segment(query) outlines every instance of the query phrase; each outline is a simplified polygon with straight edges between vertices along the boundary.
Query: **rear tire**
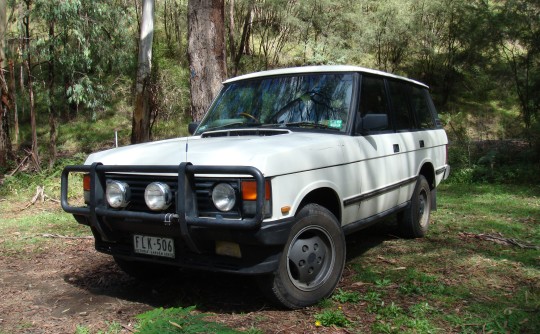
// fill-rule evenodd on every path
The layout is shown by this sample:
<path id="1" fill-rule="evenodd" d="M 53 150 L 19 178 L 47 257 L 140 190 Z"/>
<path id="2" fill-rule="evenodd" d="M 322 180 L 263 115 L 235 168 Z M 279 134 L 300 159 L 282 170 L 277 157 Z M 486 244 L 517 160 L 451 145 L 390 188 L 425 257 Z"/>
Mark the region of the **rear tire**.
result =
<path id="1" fill-rule="evenodd" d="M 261 278 L 259 282 L 263 293 L 275 302 L 291 309 L 303 308 L 314 304 L 332 294 L 341 277 L 345 262 L 346 247 L 344 235 L 339 222 L 331 212 L 325 208 L 315 204 L 308 204 L 299 211 L 283 251 L 278 268 L 274 273 Z"/>
<path id="2" fill-rule="evenodd" d="M 431 192 L 430 187 L 426 179 L 423 175 L 420 175 L 417 181 L 411 200 L 409 207 L 402 212 L 398 214 L 398 223 L 402 235 L 407 238 L 417 238 L 424 237 L 428 230 L 430 220 L 431 204 Z"/>
<path id="3" fill-rule="evenodd" d="M 121 258 L 114 256 L 113 258 L 120 269 L 130 276 L 140 280 L 147 281 L 167 277 L 172 275 L 179 269 L 176 267 L 153 263 L 138 261 L 132 261 Z"/>

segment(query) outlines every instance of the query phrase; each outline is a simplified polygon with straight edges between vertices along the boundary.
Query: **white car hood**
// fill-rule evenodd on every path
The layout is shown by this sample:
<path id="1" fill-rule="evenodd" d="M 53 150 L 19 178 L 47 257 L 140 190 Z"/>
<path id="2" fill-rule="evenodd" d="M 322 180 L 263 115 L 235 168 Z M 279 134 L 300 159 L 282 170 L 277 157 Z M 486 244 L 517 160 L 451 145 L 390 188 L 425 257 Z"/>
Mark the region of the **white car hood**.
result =
<path id="1" fill-rule="evenodd" d="M 337 134 L 328 134 L 301 132 L 286 132 L 282 134 L 267 136 L 238 136 L 202 138 L 198 136 L 173 139 L 133 145 L 108 150 L 91 154 L 84 164 L 100 162 L 106 165 L 178 165 L 182 162 L 190 162 L 195 165 L 232 166 L 253 166 L 257 168 L 266 176 L 273 176 L 320 168 L 344 163 L 344 154 L 343 149 L 345 140 L 350 137 Z"/>

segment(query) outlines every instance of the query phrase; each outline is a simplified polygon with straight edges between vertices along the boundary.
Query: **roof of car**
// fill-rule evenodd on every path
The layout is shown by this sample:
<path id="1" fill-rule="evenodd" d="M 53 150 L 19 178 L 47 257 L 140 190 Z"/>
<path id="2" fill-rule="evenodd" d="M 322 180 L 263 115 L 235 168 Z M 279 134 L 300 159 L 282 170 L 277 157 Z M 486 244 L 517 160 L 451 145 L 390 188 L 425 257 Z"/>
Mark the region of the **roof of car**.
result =
<path id="1" fill-rule="evenodd" d="M 343 65 L 325 65 L 321 66 L 313 66 L 295 67 L 269 70 L 265 71 L 251 73 L 228 79 L 223 84 L 239 81 L 272 76 L 285 75 L 318 73 L 341 72 L 358 72 L 377 75 L 407 81 L 428 88 L 428 86 L 420 82 L 411 79 L 385 72 L 357 66 Z"/>

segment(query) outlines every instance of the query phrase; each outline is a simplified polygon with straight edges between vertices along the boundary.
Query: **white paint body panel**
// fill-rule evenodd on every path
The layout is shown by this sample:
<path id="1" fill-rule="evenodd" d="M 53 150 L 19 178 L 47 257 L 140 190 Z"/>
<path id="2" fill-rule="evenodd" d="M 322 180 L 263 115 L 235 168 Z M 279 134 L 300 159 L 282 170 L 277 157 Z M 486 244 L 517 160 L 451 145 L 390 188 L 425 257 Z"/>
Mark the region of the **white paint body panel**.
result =
<path id="1" fill-rule="evenodd" d="M 388 210 L 410 199 L 415 183 L 380 194 L 372 198 L 345 206 L 344 201 L 390 186 L 418 175 L 422 166 L 429 162 L 435 170 L 445 167 L 445 147 L 447 140 L 443 129 L 413 132 L 382 134 L 366 136 L 351 136 L 328 133 L 304 132 L 286 132 L 282 134 L 270 136 L 246 136 L 203 138 L 199 136 L 160 141 L 123 147 L 95 153 L 89 156 L 85 164 L 100 162 L 107 165 L 176 165 L 186 161 L 196 165 L 228 166 L 232 165 L 257 167 L 266 177 L 271 179 L 273 216 L 266 221 L 281 219 L 295 214 L 303 198 L 313 190 L 324 188 L 332 189 L 340 199 L 343 226 Z M 281 207 L 290 206 L 292 210 L 284 216 L 281 212 Z M 394 145 L 398 145 L 401 152 L 394 152 Z M 424 148 L 419 147 L 419 140 L 424 140 Z M 442 176 L 438 176 L 436 183 L 441 182 Z"/>

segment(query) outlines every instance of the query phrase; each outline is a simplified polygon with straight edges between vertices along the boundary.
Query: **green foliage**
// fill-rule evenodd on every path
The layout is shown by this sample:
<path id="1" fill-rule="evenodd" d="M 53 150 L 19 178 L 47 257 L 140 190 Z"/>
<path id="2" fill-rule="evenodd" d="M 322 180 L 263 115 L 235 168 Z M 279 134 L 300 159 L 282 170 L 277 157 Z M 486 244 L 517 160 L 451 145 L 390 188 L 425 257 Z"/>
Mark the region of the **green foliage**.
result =
<path id="1" fill-rule="evenodd" d="M 122 332 L 122 327 L 119 323 L 113 322 L 113 323 L 109 324 L 107 329 L 104 331 L 100 330 L 95 332 L 95 334 L 118 334 Z M 88 328 L 84 326 L 78 325 L 76 328 L 75 334 L 93 334 L 93 332 Z"/>
<path id="2" fill-rule="evenodd" d="M 58 159 L 55 165 L 51 168 L 43 169 L 42 171 L 33 173 L 17 173 L 12 176 L 6 176 L 3 183 L 2 187 L 0 187 L 0 195 L 4 198 L 31 198 L 36 192 L 36 188 L 40 186 L 45 188 L 45 193 L 49 196 L 51 196 L 57 200 L 60 196 L 60 178 L 62 170 L 65 165 L 80 164 L 84 162 L 85 154 L 75 154 L 74 156 L 65 158 Z M 80 182 L 82 188 L 82 180 L 74 178 L 69 182 L 75 182 L 73 187 L 77 187 L 76 182 Z"/>
<path id="3" fill-rule="evenodd" d="M 529 183 L 537 184 L 540 180 L 536 177 L 540 167 L 540 163 L 534 146 L 529 146 L 525 141 L 486 141 L 482 142 L 451 145 L 449 151 L 449 162 L 452 167 L 451 178 L 447 181 L 460 184 L 483 183 L 491 183 L 512 184 Z"/>
<path id="4" fill-rule="evenodd" d="M 195 313 L 195 306 L 185 308 L 157 308 L 137 316 L 139 322 L 137 326 L 137 333 L 145 334 L 190 333 L 228 333 L 232 334 L 238 332 L 216 323 L 204 321 L 205 314 Z"/>
<path id="5" fill-rule="evenodd" d="M 355 264 L 354 263 L 353 268 L 356 273 L 356 275 L 355 279 L 358 281 L 368 283 L 373 283 L 377 280 L 378 280 L 380 276 L 379 273 L 375 272 L 375 271 L 368 267 L 367 268 L 359 264 Z"/>
<path id="6" fill-rule="evenodd" d="M 362 299 L 370 303 L 375 304 L 381 301 L 382 295 L 378 292 L 372 291 L 368 291 L 362 298 Z"/>
<path id="7" fill-rule="evenodd" d="M 36 19 L 47 23 L 49 30 L 47 34 L 38 34 L 39 38 L 32 44 L 30 52 L 39 56 L 53 66 L 54 76 L 58 88 L 53 96 L 55 100 L 48 102 L 57 108 L 65 104 L 74 106 L 77 111 L 81 109 L 89 111 L 94 120 L 97 116 L 97 112 L 104 109 L 106 102 L 110 97 L 107 76 L 134 71 L 134 58 L 135 46 L 132 39 L 126 37 L 132 33 L 132 28 L 128 14 L 132 13 L 131 7 L 119 1 L 108 2 L 98 1 L 82 1 L 39 0 L 34 3 L 33 13 Z M 48 70 L 44 69 L 37 74 L 48 76 Z"/>
<path id="8" fill-rule="evenodd" d="M 383 278 L 375 280 L 375 286 L 379 288 L 383 288 L 388 286 L 393 282 L 389 279 L 385 278 Z"/>
<path id="9" fill-rule="evenodd" d="M 341 309 L 329 309 L 315 315 L 315 317 L 317 324 L 320 323 L 320 325 L 327 327 L 331 326 L 342 327 L 347 327 L 351 325 L 351 321 L 347 319 L 347 318 Z"/>
<path id="10" fill-rule="evenodd" d="M 361 299 L 361 297 L 359 293 L 354 291 L 345 291 L 341 289 L 337 289 L 337 290 L 332 297 L 332 299 L 337 301 L 341 303 L 349 303 L 347 302 L 354 303 L 358 303 Z"/>
<path id="11" fill-rule="evenodd" d="M 367 290 L 361 294 L 366 303 L 365 310 L 377 319 L 367 331 L 378 333 L 440 333 L 452 331 L 467 333 L 487 332 L 500 333 L 537 333 L 540 327 L 540 320 L 533 316 L 540 304 L 540 296 L 537 283 L 540 277 L 538 266 L 538 249 L 522 249 L 511 244 L 501 245 L 491 241 L 479 239 L 468 235 L 488 234 L 511 239 L 527 245 L 538 246 L 540 242 L 538 189 L 538 185 L 474 184 L 470 185 L 446 183 L 439 188 L 439 208 L 433 215 L 433 221 L 427 238 L 420 240 L 398 240 L 391 238 L 384 243 L 384 247 L 373 247 L 348 264 L 358 272 L 356 279 L 365 283 L 369 281 L 360 273 L 373 273 L 376 267 L 378 278 L 368 278 L 371 284 L 359 285 Z M 384 278 L 392 281 L 391 285 L 380 287 L 373 283 Z M 380 262 L 380 256 L 389 261 Z"/>

